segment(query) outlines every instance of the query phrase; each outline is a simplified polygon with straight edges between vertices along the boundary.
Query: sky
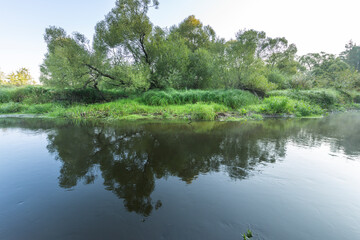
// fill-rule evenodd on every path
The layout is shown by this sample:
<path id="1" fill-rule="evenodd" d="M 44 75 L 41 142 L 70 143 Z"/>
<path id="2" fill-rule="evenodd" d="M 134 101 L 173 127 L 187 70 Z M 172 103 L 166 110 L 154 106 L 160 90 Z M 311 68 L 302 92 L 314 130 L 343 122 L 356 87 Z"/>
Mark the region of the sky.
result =
<path id="1" fill-rule="evenodd" d="M 344 50 L 345 44 L 350 40 L 360 44 L 360 34 L 358 9 L 360 9 L 360 0 L 354 0 L 221 0 L 160 0 L 159 9 L 151 9 L 149 15 L 153 24 L 162 27 L 169 27 L 179 23 L 189 15 L 194 15 L 206 25 L 211 25 L 219 36 L 228 40 L 235 37 L 236 32 L 243 29 L 252 29 L 264 31 L 271 37 L 284 37 L 297 46 L 299 55 L 314 52 L 325 52 L 337 54 Z M 46 49 L 46 45 L 43 39 L 43 35 L 46 27 L 53 25 L 64 28 L 69 34 L 76 31 L 84 34 L 91 40 L 94 33 L 94 27 L 97 22 L 101 21 L 114 5 L 116 0 L 0 0 L 0 70 L 8 74 L 22 67 L 27 67 L 36 81 L 40 75 L 39 67 L 43 60 Z"/>

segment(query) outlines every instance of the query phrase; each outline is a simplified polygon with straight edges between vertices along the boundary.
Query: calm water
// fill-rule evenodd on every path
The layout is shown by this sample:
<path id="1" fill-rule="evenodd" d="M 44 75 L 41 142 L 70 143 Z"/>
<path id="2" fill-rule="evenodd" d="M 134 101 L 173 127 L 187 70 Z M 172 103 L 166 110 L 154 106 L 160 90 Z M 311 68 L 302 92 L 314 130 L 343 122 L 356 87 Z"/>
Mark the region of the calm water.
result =
<path id="1" fill-rule="evenodd" d="M 121 123 L 114 125 L 88 124 L 73 124 L 68 122 L 40 119 L 0 119 L 0 240 L 45 239 L 238 239 L 250 228 L 257 239 L 291 240 L 360 239 L 360 113 L 342 113 L 319 119 L 287 120 L 269 120 L 262 122 L 234 123 Z"/>

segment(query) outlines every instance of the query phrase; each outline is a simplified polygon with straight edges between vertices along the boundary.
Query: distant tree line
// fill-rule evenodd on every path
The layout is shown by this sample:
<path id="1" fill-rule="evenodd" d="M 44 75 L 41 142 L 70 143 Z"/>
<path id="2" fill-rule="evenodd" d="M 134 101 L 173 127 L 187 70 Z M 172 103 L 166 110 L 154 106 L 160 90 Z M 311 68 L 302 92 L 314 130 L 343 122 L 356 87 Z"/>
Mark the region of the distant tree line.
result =
<path id="1" fill-rule="evenodd" d="M 159 6 L 158 0 L 117 0 L 114 8 L 106 15 L 104 20 L 97 23 L 93 40 L 89 41 L 85 36 L 79 33 L 67 34 L 64 29 L 53 26 L 47 28 L 44 37 L 47 44 L 47 52 L 41 68 L 41 76 L 40 81 L 47 86 L 63 88 L 86 88 L 91 87 L 96 89 L 115 88 L 126 88 L 144 91 L 151 89 L 228 89 L 232 88 L 249 90 L 256 93 L 262 94 L 269 90 L 293 88 L 307 89 L 315 87 L 331 87 L 343 89 L 352 89 L 360 86 L 360 47 L 351 41 L 346 46 L 346 50 L 338 56 L 325 53 L 312 53 L 298 57 L 296 45 L 290 43 L 284 38 L 270 38 L 265 32 L 253 30 L 240 30 L 234 39 L 227 41 L 219 37 L 211 26 L 206 26 L 194 16 L 189 16 L 178 25 L 167 28 L 161 28 L 152 24 L 147 14 L 150 8 Z"/>

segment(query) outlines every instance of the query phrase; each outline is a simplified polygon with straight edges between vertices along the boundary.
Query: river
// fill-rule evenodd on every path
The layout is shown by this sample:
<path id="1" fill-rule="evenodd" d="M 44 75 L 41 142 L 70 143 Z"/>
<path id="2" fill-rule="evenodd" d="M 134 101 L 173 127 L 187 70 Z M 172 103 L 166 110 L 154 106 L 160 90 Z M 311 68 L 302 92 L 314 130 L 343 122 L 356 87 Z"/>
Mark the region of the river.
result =
<path id="1" fill-rule="evenodd" d="M 121 122 L 109 124 L 88 122 L 74 123 L 66 120 L 6 118 L 0 118 L 0 240 L 40 239 L 167 239 L 242 239 L 242 234 L 251 228 L 255 239 L 284 240 L 333 240 L 360 239 L 360 112 L 349 112 L 330 115 L 320 119 L 274 119 L 255 122 L 195 122 L 191 123 L 171 122 Z"/>

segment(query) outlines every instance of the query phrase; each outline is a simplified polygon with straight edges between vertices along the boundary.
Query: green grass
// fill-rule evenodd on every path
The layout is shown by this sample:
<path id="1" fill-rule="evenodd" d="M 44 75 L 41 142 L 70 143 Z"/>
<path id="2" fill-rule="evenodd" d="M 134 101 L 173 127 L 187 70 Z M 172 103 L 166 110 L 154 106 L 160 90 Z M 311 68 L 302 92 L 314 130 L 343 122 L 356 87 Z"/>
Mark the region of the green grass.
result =
<path id="1" fill-rule="evenodd" d="M 200 103 L 194 104 L 159 106 L 149 106 L 135 100 L 125 99 L 109 103 L 88 105 L 89 106 L 79 105 L 67 108 L 59 108 L 50 114 L 51 116 L 58 117 L 62 117 L 74 119 L 84 118 L 91 119 L 103 118 L 119 120 L 150 119 L 156 118 L 159 119 L 181 119 L 204 120 L 213 120 L 216 118 L 217 112 L 224 112 L 229 111 L 229 108 L 223 105 L 213 103 L 211 104 Z"/>
<path id="2" fill-rule="evenodd" d="M 158 106 L 177 105 L 190 104 L 194 104 L 199 102 L 210 103 L 216 103 L 220 104 L 225 105 L 230 108 L 235 109 L 252 104 L 259 103 L 259 99 L 254 95 L 249 92 L 240 90 L 213 90 L 209 91 L 201 90 L 195 90 L 179 91 L 172 90 L 168 91 L 149 91 L 144 94 L 141 98 L 142 102 L 147 105 Z"/>
<path id="3" fill-rule="evenodd" d="M 272 96 L 263 100 L 262 104 L 254 105 L 248 107 L 241 111 L 248 112 L 252 112 L 264 114 L 269 115 L 281 115 L 285 114 L 290 115 L 294 115 L 298 117 L 316 116 L 321 115 L 325 112 L 320 106 L 301 100 L 295 100 L 285 96 Z"/>
<path id="4" fill-rule="evenodd" d="M 178 91 L 173 90 L 167 91 L 150 91 L 140 95 L 133 95 L 129 97 L 105 103 L 96 103 L 90 104 L 86 100 L 78 102 L 74 100 L 77 95 L 65 97 L 68 100 L 60 101 L 49 98 L 48 94 L 59 96 L 62 90 L 57 90 L 56 94 L 50 92 L 54 90 L 37 87 L 30 87 L 28 88 L 0 88 L 0 99 L 6 103 L 0 103 L 0 114 L 24 113 L 29 114 L 41 114 L 52 117 L 73 119 L 77 120 L 88 119 L 121 120 L 158 119 L 199 120 L 212 121 L 218 119 L 222 121 L 261 120 L 265 115 L 277 116 L 313 117 L 322 115 L 327 110 L 335 110 L 359 109 L 360 105 L 348 100 L 349 96 L 353 99 L 360 95 L 356 92 L 347 94 L 332 90 L 291 91 L 287 90 L 270 92 L 270 96 L 262 100 L 248 92 L 239 90 L 222 90 L 206 91 L 200 90 Z M 120 97 L 121 92 L 113 92 L 114 96 Z M 8 99 L 17 100 L 8 102 Z M 85 96 L 84 91 L 80 95 Z M 24 97 L 19 93 L 25 93 Z M 50 103 L 45 101 L 51 99 Z"/>
<path id="5" fill-rule="evenodd" d="M 272 91 L 267 94 L 270 96 L 282 96 L 290 98 L 296 100 L 301 100 L 307 102 L 318 105 L 324 109 L 328 109 L 332 107 L 337 104 L 343 104 L 351 100 L 349 99 L 341 93 L 340 92 L 333 89 L 314 89 L 312 90 L 282 90 Z"/>
<path id="6" fill-rule="evenodd" d="M 21 112 L 24 109 L 22 104 L 16 103 L 10 102 L 12 103 L 1 104 L 0 107 L 0 114 L 8 114 Z"/>
<path id="7" fill-rule="evenodd" d="M 63 108 L 59 105 L 53 104 L 52 103 L 42 104 L 38 104 L 28 105 L 28 104 L 9 102 L 11 103 L 0 104 L 0 114 L 11 114 L 16 113 L 37 114 L 44 114 L 52 112 L 59 108 Z"/>

